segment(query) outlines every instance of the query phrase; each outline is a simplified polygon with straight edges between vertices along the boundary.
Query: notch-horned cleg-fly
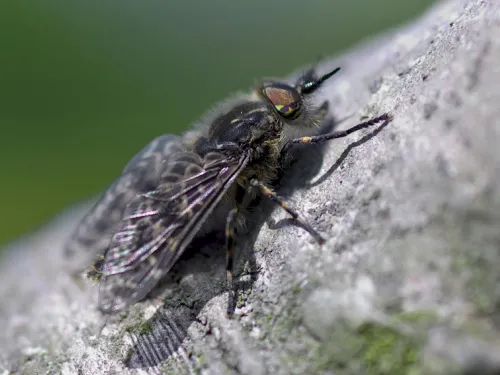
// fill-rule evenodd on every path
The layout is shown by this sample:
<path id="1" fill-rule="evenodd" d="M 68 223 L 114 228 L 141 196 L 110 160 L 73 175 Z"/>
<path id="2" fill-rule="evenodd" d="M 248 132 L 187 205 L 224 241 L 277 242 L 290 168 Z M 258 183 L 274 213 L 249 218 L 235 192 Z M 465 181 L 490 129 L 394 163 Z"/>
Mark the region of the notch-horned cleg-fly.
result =
<path id="1" fill-rule="evenodd" d="M 136 155 L 127 165 L 120 176 L 103 195 L 75 230 L 66 247 L 68 253 L 74 253 L 77 247 L 85 247 L 94 255 L 101 254 L 98 306 L 101 311 L 109 313 L 116 312 L 144 298 L 170 269 L 193 240 L 215 230 L 225 231 L 227 286 L 229 294 L 228 315 L 233 309 L 233 243 L 236 232 L 246 213 L 245 208 L 259 192 L 279 205 L 321 245 L 325 240 L 291 208 L 275 194 L 270 185 L 277 177 L 283 162 L 283 157 L 293 145 L 319 143 L 342 137 L 376 124 L 389 122 L 392 116 L 387 113 L 342 131 L 336 131 L 328 134 L 294 137 L 298 133 L 303 135 L 317 127 L 328 118 L 328 101 L 315 106 L 312 95 L 324 82 L 341 69 L 337 69 L 318 77 L 312 68 L 293 84 L 278 80 L 265 80 L 249 92 L 222 103 L 194 128 L 182 137 L 168 134 L 156 138 Z"/>

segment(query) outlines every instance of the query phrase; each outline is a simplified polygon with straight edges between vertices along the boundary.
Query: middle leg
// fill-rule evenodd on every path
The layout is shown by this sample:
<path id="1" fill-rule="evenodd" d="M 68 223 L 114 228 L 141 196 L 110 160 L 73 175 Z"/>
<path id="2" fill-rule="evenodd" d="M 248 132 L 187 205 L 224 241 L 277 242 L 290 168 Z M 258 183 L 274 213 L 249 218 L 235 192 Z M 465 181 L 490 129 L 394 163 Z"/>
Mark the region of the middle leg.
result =
<path id="1" fill-rule="evenodd" d="M 314 238 L 316 242 L 321 245 L 325 243 L 325 239 L 304 220 L 300 216 L 298 212 L 288 206 L 288 204 L 281 198 L 270 188 L 262 182 L 256 179 L 252 179 L 250 182 L 251 187 L 259 189 L 265 197 L 266 197 L 277 204 L 289 214 L 297 222 Z"/>

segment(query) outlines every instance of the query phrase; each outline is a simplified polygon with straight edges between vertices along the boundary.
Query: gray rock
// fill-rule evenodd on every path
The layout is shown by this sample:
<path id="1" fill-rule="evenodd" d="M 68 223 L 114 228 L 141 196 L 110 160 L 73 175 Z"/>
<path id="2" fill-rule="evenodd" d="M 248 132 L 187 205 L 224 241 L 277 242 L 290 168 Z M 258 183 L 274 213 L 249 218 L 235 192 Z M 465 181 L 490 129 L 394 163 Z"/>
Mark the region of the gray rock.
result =
<path id="1" fill-rule="evenodd" d="M 225 317 L 224 253 L 216 244 L 179 262 L 171 278 L 158 287 L 150 299 L 106 320 L 96 311 L 96 288 L 92 283 L 66 273 L 61 249 L 64 241 L 88 205 L 73 208 L 36 233 L 9 246 L 0 265 L 0 325 L 4 328 L 0 343 L 0 367 L 7 373 L 34 374 L 196 373 L 211 374 L 500 374 L 500 105 L 500 2 L 491 0 L 441 1 L 419 21 L 369 42 L 320 66 L 325 71 L 338 65 L 345 69 L 323 90 L 343 128 L 357 122 L 362 115 L 370 117 L 391 110 L 395 118 L 391 124 L 338 140 L 319 150 L 304 152 L 282 181 L 280 192 L 329 240 L 319 248 L 303 230 L 287 223 L 286 214 L 264 202 L 256 212 L 252 229 L 240 244 L 237 266 L 240 274 L 237 314 L 231 321 Z"/>

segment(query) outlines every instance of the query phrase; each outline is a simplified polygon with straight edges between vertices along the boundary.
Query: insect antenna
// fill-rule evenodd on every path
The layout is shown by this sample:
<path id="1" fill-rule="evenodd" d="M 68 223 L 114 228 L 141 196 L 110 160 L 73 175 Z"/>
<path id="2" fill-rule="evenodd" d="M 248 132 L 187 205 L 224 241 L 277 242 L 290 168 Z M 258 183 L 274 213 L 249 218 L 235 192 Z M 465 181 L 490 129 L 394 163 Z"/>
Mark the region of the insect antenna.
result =
<path id="1" fill-rule="evenodd" d="M 324 82 L 341 70 L 339 66 L 337 68 L 330 72 L 324 75 L 319 78 L 317 78 L 313 69 L 309 70 L 301 79 L 298 84 L 297 88 L 301 94 L 310 94 L 317 90 L 322 84 Z"/>

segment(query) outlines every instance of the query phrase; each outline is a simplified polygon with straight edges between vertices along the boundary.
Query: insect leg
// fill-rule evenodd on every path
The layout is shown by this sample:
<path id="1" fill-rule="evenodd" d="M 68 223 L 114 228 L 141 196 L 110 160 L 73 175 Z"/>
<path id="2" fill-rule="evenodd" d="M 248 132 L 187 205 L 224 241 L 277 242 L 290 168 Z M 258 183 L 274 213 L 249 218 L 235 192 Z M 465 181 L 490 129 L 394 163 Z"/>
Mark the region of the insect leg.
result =
<path id="1" fill-rule="evenodd" d="M 230 211 L 226 220 L 225 239 L 226 237 L 226 273 L 228 296 L 227 312 L 227 316 L 231 316 L 234 309 L 234 302 L 235 296 L 233 284 L 233 248 L 235 235 L 236 219 L 239 209 L 236 207 Z"/>
<path id="2" fill-rule="evenodd" d="M 258 188 L 262 193 L 266 197 L 276 203 L 282 208 L 289 214 L 291 215 L 293 219 L 301 225 L 320 245 L 325 243 L 325 239 L 305 221 L 301 218 L 297 212 L 288 206 L 286 202 L 267 186 L 262 182 L 256 179 L 252 179 L 250 182 L 251 187 Z"/>
<path id="3" fill-rule="evenodd" d="M 390 122 L 393 118 L 391 114 L 387 113 L 369 120 L 365 122 L 360 123 L 346 130 L 341 131 L 337 131 L 327 134 L 319 135 L 317 136 L 303 137 L 290 140 L 284 147 L 282 152 L 286 152 L 289 148 L 295 144 L 307 144 L 320 143 L 334 139 L 341 138 L 351 134 L 359 130 L 381 123 L 385 124 Z"/>

